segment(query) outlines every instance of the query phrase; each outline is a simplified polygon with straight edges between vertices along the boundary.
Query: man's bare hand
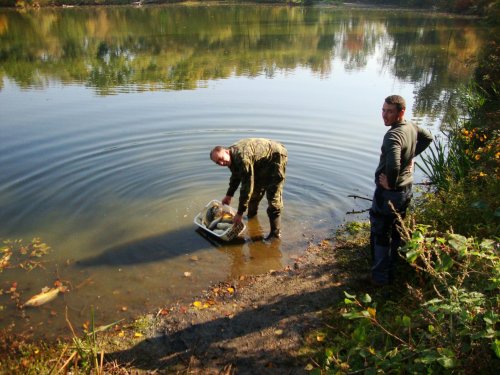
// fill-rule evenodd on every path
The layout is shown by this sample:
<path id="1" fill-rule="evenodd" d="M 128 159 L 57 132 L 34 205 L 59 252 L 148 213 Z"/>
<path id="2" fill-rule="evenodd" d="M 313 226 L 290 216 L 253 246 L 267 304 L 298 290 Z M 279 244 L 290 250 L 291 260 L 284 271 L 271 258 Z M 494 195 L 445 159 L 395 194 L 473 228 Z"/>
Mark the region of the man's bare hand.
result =
<path id="1" fill-rule="evenodd" d="M 391 190 L 391 189 L 389 185 L 387 176 L 383 173 L 379 175 L 379 183 L 383 188 L 387 190 Z"/>
<path id="2" fill-rule="evenodd" d="M 229 205 L 231 201 L 232 197 L 227 195 L 222 199 L 222 204 Z"/>
<path id="3" fill-rule="evenodd" d="M 242 215 L 240 214 L 236 214 L 233 218 L 233 223 L 236 224 L 240 224 L 242 221 Z"/>

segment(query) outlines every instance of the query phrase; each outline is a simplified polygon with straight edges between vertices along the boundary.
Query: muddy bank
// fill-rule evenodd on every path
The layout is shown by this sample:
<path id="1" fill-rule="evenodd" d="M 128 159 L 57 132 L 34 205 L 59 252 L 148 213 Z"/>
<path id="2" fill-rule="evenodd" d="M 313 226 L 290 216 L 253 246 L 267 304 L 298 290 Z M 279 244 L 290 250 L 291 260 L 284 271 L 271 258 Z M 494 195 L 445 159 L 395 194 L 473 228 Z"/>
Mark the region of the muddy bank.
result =
<path id="1" fill-rule="evenodd" d="M 236 283 L 220 283 L 203 292 L 189 305 L 176 305 L 149 315 L 149 323 L 143 337 L 139 338 L 131 331 L 119 340 L 113 335 L 107 337 L 103 344 L 106 348 L 106 359 L 110 368 L 125 368 L 138 371 L 168 373 L 184 372 L 210 374 L 228 373 L 249 374 L 281 373 L 294 374 L 307 373 L 306 367 L 311 361 L 305 350 L 305 334 L 323 326 L 322 312 L 334 306 L 344 295 L 343 290 L 349 290 L 353 279 L 351 271 L 336 262 L 339 250 L 332 241 L 325 240 L 320 243 L 309 246 L 293 265 L 284 269 L 257 276 L 243 277 Z M 361 252 L 357 251 L 358 256 L 363 256 Z"/>

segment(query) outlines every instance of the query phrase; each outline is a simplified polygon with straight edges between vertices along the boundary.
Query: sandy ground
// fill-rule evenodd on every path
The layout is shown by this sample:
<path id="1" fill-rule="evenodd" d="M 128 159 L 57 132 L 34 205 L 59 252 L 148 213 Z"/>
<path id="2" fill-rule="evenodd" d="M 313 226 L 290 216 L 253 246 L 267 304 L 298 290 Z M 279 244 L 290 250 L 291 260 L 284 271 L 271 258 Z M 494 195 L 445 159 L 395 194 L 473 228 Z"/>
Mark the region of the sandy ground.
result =
<path id="1" fill-rule="evenodd" d="M 152 319 L 149 331 L 127 349 L 114 351 L 106 356 L 107 361 L 126 369 L 130 373 L 232 374 L 297 374 L 308 373 L 306 367 L 310 360 L 304 350 L 304 338 L 307 333 L 323 326 L 322 311 L 335 305 L 339 299 L 344 297 L 343 291 L 350 287 L 344 283 L 350 279 L 335 260 L 338 252 L 329 240 L 308 247 L 292 267 L 258 276 L 241 277 L 237 284 L 223 283 L 213 286 L 195 299 L 190 305 L 178 305 L 158 312 Z"/>

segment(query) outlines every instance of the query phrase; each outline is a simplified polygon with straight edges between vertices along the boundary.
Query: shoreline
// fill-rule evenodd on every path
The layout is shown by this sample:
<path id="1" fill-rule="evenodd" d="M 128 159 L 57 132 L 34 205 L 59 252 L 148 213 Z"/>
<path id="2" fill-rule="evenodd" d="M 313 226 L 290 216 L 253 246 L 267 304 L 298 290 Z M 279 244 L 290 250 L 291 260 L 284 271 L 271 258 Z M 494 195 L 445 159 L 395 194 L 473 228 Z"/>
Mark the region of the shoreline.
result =
<path id="1" fill-rule="evenodd" d="M 217 283 L 193 298 L 188 305 L 178 303 L 171 307 L 147 314 L 140 333 L 135 328 L 104 334 L 101 344 L 106 350 L 105 361 L 136 371 L 160 370 L 191 371 L 195 373 L 214 374 L 237 369 L 238 374 L 266 373 L 273 368 L 278 368 L 282 371 L 297 371 L 306 365 L 300 354 L 304 335 L 323 326 L 322 313 L 343 298 L 343 290 L 351 288 L 352 274 L 340 269 L 336 259 L 336 251 L 343 248 L 327 239 L 315 244 L 310 244 L 292 266 L 258 275 L 241 277 L 237 282 L 226 281 Z"/>
<path id="2" fill-rule="evenodd" d="M 430 8 L 420 8 L 404 7 L 388 4 L 374 4 L 362 2 L 347 2 L 335 3 L 323 1 L 313 3 L 309 5 L 291 3 L 253 2 L 236 2 L 214 1 L 198 2 L 190 0 L 186 1 L 162 2 L 149 2 L 133 1 L 125 3 L 115 3 L 83 4 L 55 4 L 41 5 L 35 2 L 35 5 L 21 6 L 4 6 L 0 5 L 0 10 L 4 9 L 8 10 L 27 11 L 46 9 L 83 9 L 93 7 L 101 8 L 112 7 L 132 7 L 140 9 L 144 7 L 197 6 L 203 7 L 218 6 L 236 6 L 285 7 L 322 8 L 354 9 L 375 10 L 388 10 L 402 12 L 408 12 L 430 14 L 434 16 L 480 20 L 485 18 L 482 16 L 471 14 L 461 14 Z"/>
<path id="3" fill-rule="evenodd" d="M 309 333 L 324 327 L 324 314 L 344 298 L 343 292 L 355 288 L 358 270 L 364 271 L 360 264 L 367 260 L 368 249 L 360 242 L 357 247 L 347 245 L 335 237 L 308 244 L 295 260 L 293 265 L 261 274 L 241 276 L 238 280 L 217 282 L 191 296 L 163 308 L 148 312 L 131 320 L 117 322 L 105 327 L 97 327 L 81 334 L 73 332 L 73 337 L 59 338 L 55 340 L 30 339 L 4 334 L 1 341 L 4 356 L 15 350 L 16 346 L 26 346 L 35 352 L 46 352 L 45 365 L 62 371 L 64 350 L 74 346 L 75 339 L 90 350 L 92 336 L 96 341 L 92 344 L 102 353 L 104 373 L 113 373 L 118 369 L 139 373 L 158 370 L 167 373 L 181 373 L 226 374 L 263 374 L 281 372 L 301 374 L 309 359 L 303 354 L 304 339 Z M 345 265 L 354 261 L 357 265 L 356 270 Z M 9 365 L 9 360 L 0 357 L 3 366 Z"/>

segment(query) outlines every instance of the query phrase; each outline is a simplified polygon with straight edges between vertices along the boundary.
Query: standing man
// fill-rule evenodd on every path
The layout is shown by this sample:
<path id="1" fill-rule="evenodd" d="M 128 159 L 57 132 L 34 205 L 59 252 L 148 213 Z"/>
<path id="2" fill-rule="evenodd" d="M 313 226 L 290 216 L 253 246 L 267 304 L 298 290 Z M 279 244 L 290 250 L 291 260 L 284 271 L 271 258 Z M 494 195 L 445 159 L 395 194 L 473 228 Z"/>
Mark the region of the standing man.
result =
<path id="1" fill-rule="evenodd" d="M 232 197 L 241 183 L 238 209 L 233 221 L 237 223 L 241 222 L 243 213 L 248 209 L 248 218 L 254 217 L 257 213 L 259 204 L 265 193 L 268 203 L 267 213 L 270 221 L 270 232 L 266 239 L 281 238 L 281 223 L 280 218 L 283 205 L 282 193 L 284 184 L 287 160 L 287 149 L 280 143 L 272 140 L 261 138 L 246 138 L 227 148 L 217 145 L 210 153 L 210 159 L 220 166 L 227 166 L 231 172 L 228 191 L 222 201 L 223 204 L 230 204 Z"/>
<path id="2" fill-rule="evenodd" d="M 372 266 L 371 283 L 375 286 L 383 286 L 392 282 L 394 263 L 401 240 L 396 224 L 397 217 L 390 207 L 388 202 L 391 202 L 397 212 L 404 217 L 412 196 L 413 170 L 413 159 L 427 148 L 433 139 L 430 132 L 415 125 L 404 119 L 406 105 L 404 99 L 398 95 L 391 95 L 385 99 L 382 110 L 382 116 L 385 126 L 390 127 L 384 137 L 381 150 L 380 161 L 375 173 L 375 181 L 376 187 L 370 212 L 371 232 L 371 246 L 373 262 Z"/>

